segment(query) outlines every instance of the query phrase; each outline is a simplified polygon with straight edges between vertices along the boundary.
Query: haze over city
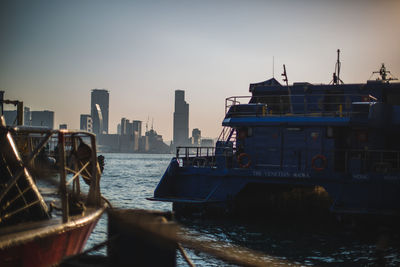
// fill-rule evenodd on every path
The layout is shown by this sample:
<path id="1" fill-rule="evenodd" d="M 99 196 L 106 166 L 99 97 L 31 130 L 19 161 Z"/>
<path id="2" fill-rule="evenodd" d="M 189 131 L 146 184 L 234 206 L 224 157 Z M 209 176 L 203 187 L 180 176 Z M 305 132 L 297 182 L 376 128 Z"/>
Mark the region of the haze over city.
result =
<path id="1" fill-rule="evenodd" d="M 167 140 L 172 140 L 172 126 L 175 89 L 182 89 L 190 106 L 190 129 L 200 128 L 203 136 L 216 137 L 221 129 L 221 123 L 224 113 L 224 98 L 234 95 L 249 95 L 248 84 L 270 79 L 273 75 L 273 57 L 275 77 L 281 82 L 282 64 L 286 65 L 289 82 L 304 81 L 315 83 L 329 83 L 332 79 L 338 48 L 341 49 L 341 79 L 346 83 L 364 82 L 384 63 L 396 77 L 400 77 L 400 37 L 398 33 L 400 1 L 319 1 L 300 1 L 1 1 L 0 6 L 0 28 L 2 35 L 0 46 L 0 90 L 5 90 L 5 98 L 22 100 L 26 106 L 36 110 L 52 109 L 55 113 L 55 126 L 65 122 L 69 128 L 79 129 L 79 114 L 90 113 L 90 90 L 96 88 L 104 88 L 110 91 L 110 120 L 109 131 L 114 134 L 122 117 L 146 122 L 147 118 L 154 119 L 154 128 Z"/>

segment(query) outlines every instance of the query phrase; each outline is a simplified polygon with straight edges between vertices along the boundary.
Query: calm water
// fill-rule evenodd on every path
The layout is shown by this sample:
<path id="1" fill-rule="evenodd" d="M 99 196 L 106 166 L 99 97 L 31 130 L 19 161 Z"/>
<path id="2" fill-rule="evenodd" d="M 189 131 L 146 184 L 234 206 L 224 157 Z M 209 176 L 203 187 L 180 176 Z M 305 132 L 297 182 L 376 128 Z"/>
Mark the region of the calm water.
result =
<path id="1" fill-rule="evenodd" d="M 256 222 L 247 222 L 195 219 L 181 221 L 191 234 L 198 236 L 204 240 L 215 241 L 234 246 L 240 246 L 248 248 L 264 253 L 266 258 L 281 261 L 286 265 L 319 266 L 377 266 L 376 247 L 376 236 L 373 228 L 370 233 L 355 234 L 349 230 L 327 230 L 322 227 L 308 227 L 300 226 L 295 222 L 278 225 L 267 225 Z M 125 154 L 104 154 L 106 162 L 105 169 L 101 181 L 102 193 L 115 207 L 124 208 L 135 208 L 155 210 L 170 211 L 172 207 L 169 203 L 154 202 L 146 200 L 146 197 L 151 197 L 156 186 L 169 163 L 171 155 Z M 390 232 L 390 237 L 384 253 L 385 266 L 400 266 L 399 236 Z M 232 266 L 222 261 L 195 251 L 187 250 L 191 260 L 198 266 Z M 106 239 L 107 217 L 103 216 L 88 241 L 86 249 Z M 188 266 L 179 255 L 177 261 L 179 266 Z M 104 249 L 97 253 L 106 253 Z"/>

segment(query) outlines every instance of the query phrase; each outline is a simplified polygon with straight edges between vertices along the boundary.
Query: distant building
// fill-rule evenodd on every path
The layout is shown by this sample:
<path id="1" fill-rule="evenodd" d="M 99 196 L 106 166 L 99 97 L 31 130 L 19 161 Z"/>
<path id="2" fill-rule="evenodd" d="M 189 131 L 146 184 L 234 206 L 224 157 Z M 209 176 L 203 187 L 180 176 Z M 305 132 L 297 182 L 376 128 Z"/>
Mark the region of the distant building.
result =
<path id="1" fill-rule="evenodd" d="M 91 92 L 91 114 L 93 125 L 93 132 L 96 134 L 108 134 L 109 116 L 109 91 L 104 89 L 93 89 Z"/>
<path id="2" fill-rule="evenodd" d="M 59 127 L 60 131 L 62 129 L 67 129 L 67 124 L 60 124 Z"/>
<path id="3" fill-rule="evenodd" d="M 214 140 L 212 139 L 201 139 L 201 146 L 204 147 L 213 147 L 214 145 Z"/>
<path id="4" fill-rule="evenodd" d="M 17 110 L 5 110 L 3 111 L 6 124 L 6 125 L 11 126 L 16 126 L 17 124 Z"/>
<path id="5" fill-rule="evenodd" d="M 104 135 L 99 135 L 96 139 L 98 143 L 98 148 L 100 152 L 120 152 L 120 138 L 121 136 L 117 134 L 102 134 Z"/>
<path id="6" fill-rule="evenodd" d="M 191 137 L 192 141 L 192 145 L 199 146 L 200 146 L 201 135 L 201 131 L 197 128 L 194 128 L 192 131 L 192 139 Z"/>
<path id="7" fill-rule="evenodd" d="M 126 130 L 126 135 L 129 135 L 130 136 L 134 134 L 133 127 L 133 123 L 130 123 L 129 120 L 127 120 L 126 125 L 125 132 Z"/>
<path id="8" fill-rule="evenodd" d="M 139 149 L 140 138 L 139 131 L 141 131 L 141 121 L 135 121 L 129 122 L 131 121 L 125 118 L 121 118 L 120 128 L 119 133 L 120 131 L 120 152 L 137 152 Z"/>
<path id="9" fill-rule="evenodd" d="M 80 130 L 86 131 L 89 132 L 93 132 L 92 118 L 91 115 L 87 114 L 81 114 L 80 117 Z"/>
<path id="10" fill-rule="evenodd" d="M 119 134 L 123 135 L 127 135 L 128 134 L 127 131 L 128 126 L 129 122 L 129 120 L 125 118 L 121 118 L 121 124 L 120 122 L 121 128 L 121 133 Z"/>
<path id="11" fill-rule="evenodd" d="M 117 126 L 117 134 L 120 135 L 121 135 L 121 126 L 120 122 Z"/>
<path id="12" fill-rule="evenodd" d="M 29 107 L 24 107 L 24 113 L 23 117 L 24 125 L 26 126 L 30 126 L 31 124 L 31 112 Z"/>
<path id="13" fill-rule="evenodd" d="M 142 136 L 142 121 L 137 120 L 133 120 L 132 123 L 133 127 L 133 131 L 138 133 L 138 137 L 141 138 Z"/>
<path id="14" fill-rule="evenodd" d="M 48 127 L 52 129 L 54 129 L 54 112 L 52 111 L 45 110 L 43 111 L 31 111 L 31 125 L 33 126 L 37 126 Z"/>
<path id="15" fill-rule="evenodd" d="M 175 106 L 173 118 L 173 142 L 175 147 L 180 146 L 184 146 L 188 144 L 189 132 L 189 104 L 185 100 L 185 90 L 175 90 Z"/>
<path id="16" fill-rule="evenodd" d="M 148 136 L 144 135 L 140 140 L 139 151 L 143 153 L 148 152 L 149 152 L 149 140 Z"/>
<path id="17" fill-rule="evenodd" d="M 144 139 L 144 143 L 142 145 L 143 151 L 140 152 L 154 153 L 158 153 L 156 154 L 163 153 L 169 153 L 170 149 L 168 145 L 163 142 L 163 140 L 162 136 L 157 134 L 157 132 L 152 129 L 145 133 Z"/>

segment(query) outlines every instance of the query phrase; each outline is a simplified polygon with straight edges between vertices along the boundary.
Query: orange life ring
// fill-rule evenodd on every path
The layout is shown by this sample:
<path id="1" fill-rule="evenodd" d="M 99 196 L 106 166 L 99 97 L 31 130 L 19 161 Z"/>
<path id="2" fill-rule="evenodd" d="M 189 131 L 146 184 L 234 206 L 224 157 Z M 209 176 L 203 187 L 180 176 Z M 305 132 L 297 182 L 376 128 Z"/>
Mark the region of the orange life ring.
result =
<path id="1" fill-rule="evenodd" d="M 251 161 L 250 156 L 246 153 L 241 153 L 237 158 L 238 163 L 241 168 L 247 168 L 251 165 Z M 243 158 L 246 158 L 247 156 L 247 163 L 245 164 L 242 162 Z"/>
<path id="2" fill-rule="evenodd" d="M 320 154 L 316 154 L 312 159 L 312 168 L 317 171 L 321 171 L 324 170 L 327 164 L 327 160 L 325 156 Z M 321 161 L 321 165 L 319 166 L 316 165 L 316 161 L 317 161 L 319 160 Z"/>

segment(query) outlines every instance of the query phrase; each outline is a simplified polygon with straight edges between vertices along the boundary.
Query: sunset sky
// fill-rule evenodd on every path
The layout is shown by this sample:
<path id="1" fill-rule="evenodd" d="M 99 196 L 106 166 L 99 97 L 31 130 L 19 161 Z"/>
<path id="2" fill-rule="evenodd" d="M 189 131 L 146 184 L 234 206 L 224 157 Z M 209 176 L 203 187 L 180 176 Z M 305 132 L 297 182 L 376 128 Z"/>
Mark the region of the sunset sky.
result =
<path id="1" fill-rule="evenodd" d="M 314 83 L 330 83 L 335 65 L 337 48 L 341 49 L 341 78 L 346 83 L 365 82 L 383 62 L 395 76 L 400 77 L 400 1 L 392 0 L 371 1 L 367 0 L 348 0 L 330 1 L 326 0 L 282 1 L 218 1 L 110 1 L 92 0 L 70 1 L 30 1 L 7 0 L 0 3 L 0 90 L 5 90 L 5 98 L 22 100 L 32 110 L 51 110 L 55 112 L 55 126 L 65 122 L 71 130 L 79 128 L 79 115 L 90 113 L 90 89 L 103 88 L 110 90 L 110 132 L 115 133 L 121 117 L 145 121 L 154 119 L 154 128 L 166 140 L 172 140 L 174 92 L 178 88 L 186 91 L 186 100 L 189 104 L 190 129 L 199 128 L 203 137 L 217 137 L 221 129 L 225 98 L 234 95 L 249 95 L 248 84 L 270 79 L 273 74 L 273 57 L 275 64 L 275 77 L 281 81 L 282 64 L 286 65 L 289 82 L 307 81 Z"/>

